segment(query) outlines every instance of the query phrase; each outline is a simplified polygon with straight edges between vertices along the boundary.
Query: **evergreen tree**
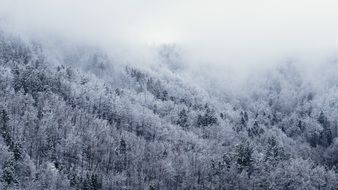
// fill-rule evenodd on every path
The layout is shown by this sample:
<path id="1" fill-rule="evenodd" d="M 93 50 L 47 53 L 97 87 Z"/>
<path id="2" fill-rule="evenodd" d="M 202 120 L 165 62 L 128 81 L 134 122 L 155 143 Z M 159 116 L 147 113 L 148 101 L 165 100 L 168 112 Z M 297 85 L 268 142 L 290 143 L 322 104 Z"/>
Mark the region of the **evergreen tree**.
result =
<path id="1" fill-rule="evenodd" d="M 280 161 L 288 159 L 288 155 L 285 152 L 284 148 L 279 146 L 277 141 L 275 137 L 269 137 L 267 141 L 267 147 L 265 155 L 265 161 L 269 163 L 268 164 L 274 165 L 280 162 Z"/>
<path id="2" fill-rule="evenodd" d="M 215 114 L 215 112 L 209 108 L 209 107 L 206 103 L 205 108 L 205 113 L 203 115 L 199 114 L 197 120 L 197 125 L 200 127 L 204 127 L 212 125 L 217 123 L 217 119 L 214 114 Z"/>
<path id="3" fill-rule="evenodd" d="M 252 147 L 248 141 L 243 141 L 245 142 L 241 142 L 236 148 L 235 157 L 236 163 L 237 163 L 240 170 L 245 170 L 247 171 L 249 175 L 253 172 L 254 162 L 253 153 L 254 151 Z"/>
<path id="4" fill-rule="evenodd" d="M 1 179 L 3 183 L 4 183 L 6 188 L 12 187 L 17 183 L 15 174 L 15 170 L 14 161 L 11 159 L 6 161 L 5 162 L 2 168 L 2 174 Z"/>
<path id="5" fill-rule="evenodd" d="M 321 143 L 322 145 L 327 147 L 328 146 L 332 143 L 333 138 L 331 128 L 330 123 L 327 118 L 324 114 L 325 113 L 321 112 L 318 118 L 318 121 L 321 125 L 323 127 L 323 131 L 321 133 Z"/>
<path id="6" fill-rule="evenodd" d="M 181 126 L 183 128 L 187 128 L 189 126 L 188 123 L 188 116 L 185 109 L 182 109 L 179 113 L 178 117 L 179 116 L 177 123 L 177 125 Z"/>

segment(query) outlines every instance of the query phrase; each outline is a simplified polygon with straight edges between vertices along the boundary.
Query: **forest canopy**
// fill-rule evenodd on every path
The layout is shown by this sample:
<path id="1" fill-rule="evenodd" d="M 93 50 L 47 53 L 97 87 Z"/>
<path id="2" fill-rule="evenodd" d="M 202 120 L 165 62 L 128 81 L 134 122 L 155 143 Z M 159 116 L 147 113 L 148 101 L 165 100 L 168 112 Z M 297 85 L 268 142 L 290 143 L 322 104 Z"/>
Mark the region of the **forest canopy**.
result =
<path id="1" fill-rule="evenodd" d="M 141 65 L 120 63 L 111 57 L 107 51 L 89 46 L 79 46 L 70 52 L 56 53 L 39 41 L 25 40 L 18 36 L 1 31 L 0 39 L 0 189 L 7 189 L 147 189 L 151 190 L 160 189 L 337 189 L 338 142 L 337 135 L 337 106 L 338 80 L 335 75 L 338 71 L 337 63 L 333 61 L 323 65 L 322 70 L 316 70 L 315 79 L 310 77 L 300 69 L 296 62 L 288 61 L 246 82 L 241 93 L 228 91 L 224 88 L 214 89 L 192 83 L 183 73 L 184 67 L 177 47 L 170 45 L 158 47 L 158 64 L 149 68 Z"/>

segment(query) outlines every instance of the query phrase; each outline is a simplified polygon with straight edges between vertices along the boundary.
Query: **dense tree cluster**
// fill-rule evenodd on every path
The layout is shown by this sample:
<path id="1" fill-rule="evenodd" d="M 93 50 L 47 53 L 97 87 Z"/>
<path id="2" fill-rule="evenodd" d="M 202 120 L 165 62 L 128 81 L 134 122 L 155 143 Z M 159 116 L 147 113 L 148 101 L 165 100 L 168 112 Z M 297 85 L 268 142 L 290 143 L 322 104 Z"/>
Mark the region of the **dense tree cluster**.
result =
<path id="1" fill-rule="evenodd" d="M 309 84 L 299 76 L 297 69 L 290 64 L 270 73 L 265 82 L 250 86 L 245 95 L 239 95 L 236 99 L 221 101 L 198 87 L 194 87 L 175 75 L 167 74 L 176 71 L 168 67 L 168 73 L 159 74 L 155 71 L 129 66 L 112 67 L 110 58 L 103 53 L 91 52 L 92 57 L 84 65 L 79 52 L 72 52 L 56 63 L 51 62 L 50 55 L 44 51 L 43 46 L 1 33 L 0 42 L 0 189 L 79 189 L 88 190 L 111 189 L 305 189 L 338 189 L 338 184 L 336 167 L 338 166 L 337 113 L 337 83 L 330 81 L 325 90 L 318 94 L 315 89 L 307 88 Z M 160 53 L 163 59 L 169 55 L 163 48 Z M 108 73 L 119 73 L 118 77 L 109 75 Z M 170 64 L 175 59 L 170 58 Z"/>

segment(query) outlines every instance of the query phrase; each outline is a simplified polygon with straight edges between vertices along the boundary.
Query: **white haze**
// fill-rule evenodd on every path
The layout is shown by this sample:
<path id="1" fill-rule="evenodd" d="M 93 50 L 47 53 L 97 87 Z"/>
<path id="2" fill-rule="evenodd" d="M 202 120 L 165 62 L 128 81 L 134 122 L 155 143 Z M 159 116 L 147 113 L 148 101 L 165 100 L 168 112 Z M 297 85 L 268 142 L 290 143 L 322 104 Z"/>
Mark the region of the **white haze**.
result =
<path id="1" fill-rule="evenodd" d="M 213 78 L 220 82 L 229 80 L 228 84 L 236 84 L 233 80 L 240 81 L 253 73 L 272 66 L 291 58 L 299 60 L 304 68 L 324 62 L 329 58 L 334 56 L 338 46 L 338 2 L 333 0 L 217 0 L 112 0 L 101 0 L 95 1 L 85 0 L 0 0 L 0 15 L 1 23 L 12 30 L 27 34 L 31 36 L 49 38 L 56 36 L 91 44 L 118 49 L 127 56 L 129 50 L 142 57 L 145 52 L 145 46 L 151 46 L 166 43 L 177 43 L 185 52 L 185 60 L 191 69 L 188 73 L 194 75 L 193 80 L 196 76 Z M 148 62 L 144 60 L 140 63 Z"/>

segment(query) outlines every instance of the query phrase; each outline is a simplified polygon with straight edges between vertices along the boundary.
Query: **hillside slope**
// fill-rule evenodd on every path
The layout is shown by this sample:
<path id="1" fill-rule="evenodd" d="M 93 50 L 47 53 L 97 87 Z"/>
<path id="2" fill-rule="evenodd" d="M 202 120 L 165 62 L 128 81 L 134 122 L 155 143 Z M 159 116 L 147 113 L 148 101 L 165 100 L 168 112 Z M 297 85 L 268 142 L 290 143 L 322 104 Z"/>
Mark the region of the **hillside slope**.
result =
<path id="1" fill-rule="evenodd" d="M 336 168 L 338 163 L 337 150 L 338 146 L 337 135 L 337 82 L 332 74 L 326 76 L 331 80 L 322 79 L 323 91 L 315 89 L 316 85 L 302 78 L 296 67 L 291 64 L 283 65 L 250 87 L 245 95 L 239 95 L 225 100 L 189 83 L 176 74 L 176 70 L 162 64 L 160 70 L 115 63 L 104 51 L 85 47 L 79 50 L 62 55 L 54 55 L 47 52 L 45 47 L 38 42 L 25 41 L 18 37 L 2 32 L 0 36 L 0 176 L 0 189 L 338 189 Z"/>

